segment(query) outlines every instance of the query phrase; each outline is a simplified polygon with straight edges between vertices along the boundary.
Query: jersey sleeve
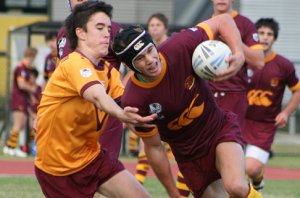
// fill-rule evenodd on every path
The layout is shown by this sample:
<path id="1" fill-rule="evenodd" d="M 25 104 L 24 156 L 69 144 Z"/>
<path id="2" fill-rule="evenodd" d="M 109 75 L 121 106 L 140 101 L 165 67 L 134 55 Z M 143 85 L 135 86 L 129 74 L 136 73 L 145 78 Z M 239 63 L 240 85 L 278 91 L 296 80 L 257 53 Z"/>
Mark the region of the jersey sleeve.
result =
<path id="1" fill-rule="evenodd" d="M 285 66 L 286 70 L 287 77 L 286 82 L 286 83 L 291 91 L 293 92 L 299 89 L 300 87 L 300 83 L 298 78 L 296 74 L 295 68 L 293 64 L 294 63 L 292 63 L 288 61 Z"/>
<path id="2" fill-rule="evenodd" d="M 140 137 L 150 137 L 156 134 L 157 132 L 158 134 L 158 128 L 156 127 L 151 128 L 135 127 L 136 131 L 136 134 Z"/>
<path id="3" fill-rule="evenodd" d="M 263 49 L 263 48 L 261 44 L 259 44 L 259 40 L 256 27 L 255 26 L 249 19 L 244 21 L 245 24 L 243 28 L 243 30 L 239 30 L 244 32 L 244 33 L 242 37 L 242 40 L 244 44 L 253 49 Z"/>

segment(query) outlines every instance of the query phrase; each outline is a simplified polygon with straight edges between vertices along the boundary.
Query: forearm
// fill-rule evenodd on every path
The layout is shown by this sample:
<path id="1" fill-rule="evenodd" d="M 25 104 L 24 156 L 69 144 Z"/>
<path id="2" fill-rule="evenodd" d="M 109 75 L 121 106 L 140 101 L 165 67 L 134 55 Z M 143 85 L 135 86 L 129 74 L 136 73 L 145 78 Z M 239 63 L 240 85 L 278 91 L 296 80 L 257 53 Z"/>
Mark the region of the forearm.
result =
<path id="1" fill-rule="evenodd" d="M 264 57 L 263 50 L 261 49 L 252 49 L 252 48 L 248 46 L 243 43 L 243 49 L 245 56 L 246 62 L 251 66 L 258 69 L 262 69 L 264 65 Z"/>
<path id="2" fill-rule="evenodd" d="M 223 15 L 214 16 L 217 18 L 218 16 L 218 19 L 215 20 L 215 25 L 212 26 L 214 34 L 215 33 L 216 35 L 218 33 L 224 42 L 229 46 L 233 53 L 243 53 L 242 50 L 242 43 L 240 34 L 234 21 L 230 15 L 226 14 L 221 14 Z"/>
<path id="3" fill-rule="evenodd" d="M 294 93 L 293 94 L 287 106 L 286 107 L 283 111 L 284 112 L 289 116 L 298 106 L 300 101 L 300 89 L 299 89 Z"/>
<path id="4" fill-rule="evenodd" d="M 83 97 L 87 100 L 91 102 L 96 105 L 97 108 L 111 115 L 119 118 L 119 116 L 123 113 L 123 109 L 108 95 L 107 95 L 105 90 L 103 86 L 99 85 L 94 85 L 84 92 Z"/>
<path id="5" fill-rule="evenodd" d="M 149 162 L 156 175 L 167 191 L 170 197 L 179 197 L 179 193 L 176 187 L 171 170 L 169 162 L 163 149 L 161 145 L 159 146 L 154 147 L 150 148 L 145 145 L 145 152 L 147 156 Z"/>

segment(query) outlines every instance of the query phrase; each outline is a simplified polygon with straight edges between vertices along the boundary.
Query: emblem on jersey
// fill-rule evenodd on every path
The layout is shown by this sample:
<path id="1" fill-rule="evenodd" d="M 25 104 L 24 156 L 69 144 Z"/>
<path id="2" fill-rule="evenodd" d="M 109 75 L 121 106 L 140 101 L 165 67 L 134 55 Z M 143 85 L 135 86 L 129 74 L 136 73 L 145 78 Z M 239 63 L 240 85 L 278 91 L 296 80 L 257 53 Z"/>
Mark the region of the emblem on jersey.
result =
<path id="1" fill-rule="evenodd" d="M 270 82 L 270 84 L 273 88 L 274 87 L 278 86 L 279 82 L 279 79 L 277 78 L 272 78 Z"/>
<path id="2" fill-rule="evenodd" d="M 58 42 L 58 47 L 61 48 L 65 47 L 66 43 L 66 37 L 62 37 Z"/>
<path id="3" fill-rule="evenodd" d="M 189 90 L 191 90 L 194 84 L 195 80 L 194 76 L 190 75 L 192 76 L 188 76 L 185 81 L 185 88 Z"/>
<path id="4" fill-rule="evenodd" d="M 150 112 L 149 110 L 150 114 L 156 113 L 158 115 L 157 119 L 162 119 L 165 117 L 160 113 L 162 112 L 162 108 L 160 104 L 158 103 L 151 103 L 150 105 L 149 103 Z"/>
<path id="5" fill-rule="evenodd" d="M 267 107 L 271 105 L 272 103 L 271 99 L 268 98 L 274 95 L 273 94 L 271 91 L 258 90 L 252 89 L 254 90 L 250 90 L 247 95 L 248 100 L 248 104 L 251 106 L 253 105 L 258 106 L 262 106 Z"/>
<path id="6" fill-rule="evenodd" d="M 92 76 L 92 70 L 89 68 L 83 68 L 85 69 L 81 69 L 80 72 L 81 76 L 85 78 L 87 78 L 91 76 Z"/>
<path id="7" fill-rule="evenodd" d="M 258 42 L 259 40 L 258 34 L 257 33 L 253 33 L 252 38 L 253 36 L 254 41 Z"/>
<path id="8" fill-rule="evenodd" d="M 134 49 L 137 51 L 142 47 L 143 47 L 145 43 L 141 40 L 139 42 L 134 45 Z"/>

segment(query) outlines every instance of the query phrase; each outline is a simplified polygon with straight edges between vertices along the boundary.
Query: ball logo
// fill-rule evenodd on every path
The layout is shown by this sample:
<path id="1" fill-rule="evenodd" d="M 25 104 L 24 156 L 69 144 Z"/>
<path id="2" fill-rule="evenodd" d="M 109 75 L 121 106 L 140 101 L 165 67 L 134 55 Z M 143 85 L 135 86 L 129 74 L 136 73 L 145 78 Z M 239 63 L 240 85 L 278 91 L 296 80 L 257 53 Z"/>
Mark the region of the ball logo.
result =
<path id="1" fill-rule="evenodd" d="M 141 49 L 140 48 L 144 46 L 144 44 L 142 40 L 141 40 L 134 45 L 134 49 L 137 51 Z"/>
<path id="2" fill-rule="evenodd" d="M 80 72 L 81 76 L 85 78 L 87 78 L 91 76 L 92 76 L 92 70 L 89 68 L 83 68 L 85 69 L 81 69 Z"/>

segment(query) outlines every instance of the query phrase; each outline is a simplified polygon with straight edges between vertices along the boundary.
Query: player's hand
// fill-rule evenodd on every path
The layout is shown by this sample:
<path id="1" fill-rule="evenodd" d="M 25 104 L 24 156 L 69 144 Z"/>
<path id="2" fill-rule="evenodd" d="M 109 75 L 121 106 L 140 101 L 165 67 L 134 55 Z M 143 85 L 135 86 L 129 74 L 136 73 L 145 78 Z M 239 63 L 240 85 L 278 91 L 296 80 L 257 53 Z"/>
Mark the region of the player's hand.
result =
<path id="1" fill-rule="evenodd" d="M 231 77 L 236 75 L 239 70 L 240 70 L 243 65 L 245 61 L 245 58 L 243 53 L 242 52 L 238 52 L 228 57 L 227 57 L 225 61 L 229 62 L 229 66 L 227 70 L 223 72 L 217 73 L 216 78 L 213 79 L 213 81 L 221 81 L 229 79 Z"/>
<path id="2" fill-rule="evenodd" d="M 130 125 L 138 126 L 143 127 L 151 128 L 157 126 L 154 124 L 148 124 L 157 118 L 157 114 L 152 114 L 148 116 L 143 117 L 138 114 L 138 108 L 132 107 L 128 107 L 128 106 L 124 108 L 123 114 L 119 116 L 119 119 L 125 123 L 126 124 L 131 128 Z"/>
<path id="3" fill-rule="evenodd" d="M 284 128 L 286 125 L 288 121 L 288 115 L 284 112 L 282 112 L 278 114 L 275 119 L 275 125 L 279 128 Z"/>

